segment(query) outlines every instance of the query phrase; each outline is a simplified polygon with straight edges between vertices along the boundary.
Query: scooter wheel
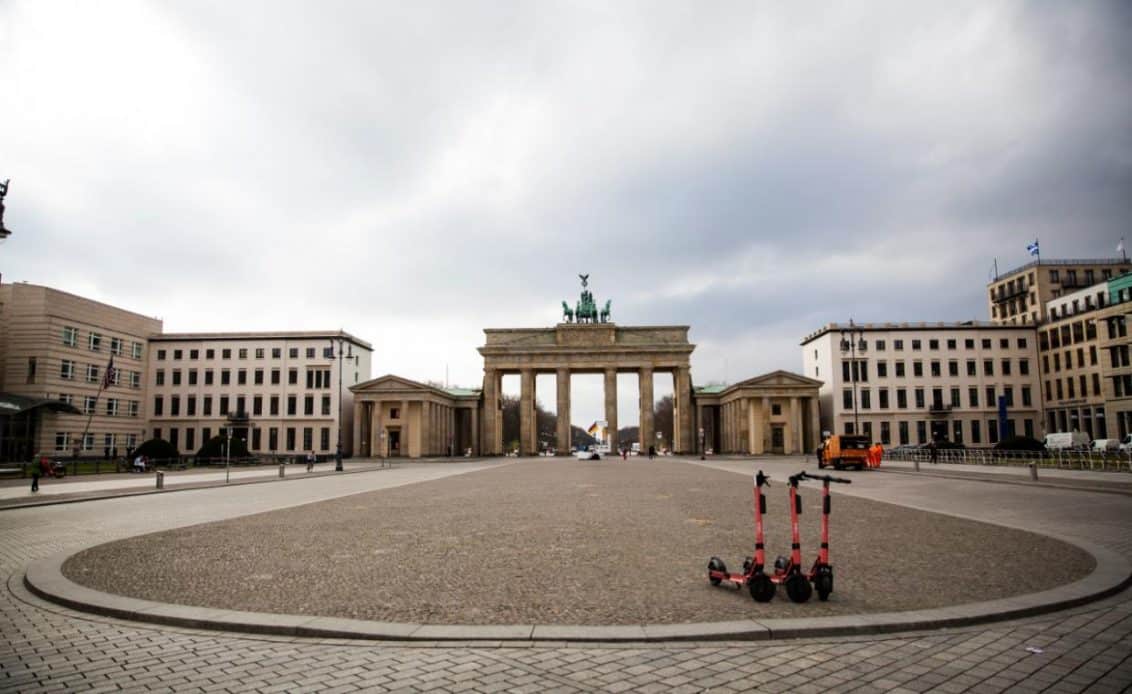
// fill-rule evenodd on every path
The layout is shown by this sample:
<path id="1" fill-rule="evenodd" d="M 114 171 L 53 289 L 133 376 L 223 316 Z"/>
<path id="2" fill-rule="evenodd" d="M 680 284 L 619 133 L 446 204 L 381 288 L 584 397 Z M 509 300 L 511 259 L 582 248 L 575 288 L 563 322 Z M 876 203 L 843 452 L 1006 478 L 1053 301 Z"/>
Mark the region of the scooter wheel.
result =
<path id="1" fill-rule="evenodd" d="M 717 557 L 711 557 L 708 566 L 708 572 L 709 582 L 714 586 L 720 585 L 722 578 L 711 575 L 714 572 L 718 572 L 723 574 L 727 574 L 727 568 L 723 561 Z"/>
<path id="2" fill-rule="evenodd" d="M 776 593 L 776 586 L 768 576 L 759 572 L 751 578 L 748 583 L 750 594 L 755 601 L 763 603 L 771 601 Z"/>
<path id="3" fill-rule="evenodd" d="M 787 579 L 785 583 L 788 595 L 791 600 L 796 603 L 804 603 L 808 601 L 812 594 L 812 588 L 808 579 L 804 576 L 800 574 L 794 574 Z"/>
<path id="4" fill-rule="evenodd" d="M 830 595 L 833 591 L 833 577 L 832 570 L 820 572 L 814 579 L 813 584 L 820 601 L 827 601 Z"/>

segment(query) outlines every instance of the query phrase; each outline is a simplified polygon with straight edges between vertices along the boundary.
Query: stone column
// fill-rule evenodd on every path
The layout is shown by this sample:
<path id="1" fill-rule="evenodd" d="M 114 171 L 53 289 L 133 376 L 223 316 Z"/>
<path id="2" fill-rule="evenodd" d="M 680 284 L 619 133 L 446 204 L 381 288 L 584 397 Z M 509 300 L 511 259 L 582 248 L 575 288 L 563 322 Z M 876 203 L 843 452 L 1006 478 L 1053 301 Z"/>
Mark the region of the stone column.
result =
<path id="1" fill-rule="evenodd" d="M 381 433 L 384 428 L 383 417 L 383 402 L 379 400 L 373 403 L 371 411 L 370 442 L 371 455 L 382 457 L 387 457 L 388 452 L 382 442 Z"/>
<path id="2" fill-rule="evenodd" d="M 770 450 L 772 442 L 770 418 L 771 416 L 771 397 L 763 397 L 761 404 L 762 409 L 761 414 L 761 433 L 762 449 L 764 453 Z M 786 441 L 784 441 L 784 450 L 786 450 Z"/>
<path id="3" fill-rule="evenodd" d="M 656 446 L 653 417 L 654 398 L 653 387 L 653 369 L 649 367 L 642 367 L 639 371 L 639 400 L 640 420 L 639 435 L 641 446 L 641 454 L 647 454 L 649 445 Z"/>
<path id="4" fill-rule="evenodd" d="M 745 439 L 748 454 L 757 455 L 765 453 L 765 448 L 761 445 L 762 441 L 761 420 L 761 413 L 753 398 L 745 398 L 743 401 L 746 407 L 746 416 L 744 417 L 747 427 L 747 435 Z"/>
<path id="5" fill-rule="evenodd" d="M 556 447 L 556 455 L 564 456 L 570 454 L 571 444 L 571 429 L 570 410 L 571 406 L 570 391 L 570 370 L 566 368 L 559 368 L 556 372 L 557 412 L 556 432 L 557 436 Z"/>
<path id="6" fill-rule="evenodd" d="M 499 425 L 499 384 L 500 378 L 498 372 L 494 369 L 485 369 L 483 387 L 483 407 L 481 449 L 481 455 L 499 455 L 501 451 L 501 443 L 497 433 Z"/>
<path id="7" fill-rule="evenodd" d="M 520 403 L 519 407 L 520 423 L 520 455 L 529 456 L 538 453 L 531 448 L 534 437 L 534 372 L 530 369 L 522 369 L 520 373 Z"/>
<path id="8" fill-rule="evenodd" d="M 677 453 L 687 453 L 695 451 L 697 445 L 695 424 L 692 403 L 692 387 L 689 367 L 680 367 L 675 371 L 674 398 L 677 408 L 674 414 L 674 427 L 676 444 L 675 449 Z"/>
<path id="9" fill-rule="evenodd" d="M 617 454 L 619 445 L 617 410 L 617 374 L 616 369 L 605 369 L 604 374 L 604 386 L 605 418 L 608 426 L 607 433 L 612 454 Z"/>
<path id="10" fill-rule="evenodd" d="M 472 455 L 478 456 L 482 455 L 479 427 L 480 426 L 479 417 L 479 407 L 474 407 L 470 409 L 471 418 L 470 423 L 470 435 L 471 437 L 470 446 L 472 450 Z"/>
<path id="11" fill-rule="evenodd" d="M 797 454 L 801 454 L 805 452 L 805 445 L 803 435 L 803 424 L 800 409 L 799 399 L 796 395 L 790 398 L 790 425 L 792 434 L 791 439 L 792 447 L 794 448 L 793 453 Z"/>
<path id="12" fill-rule="evenodd" d="M 354 422 L 352 436 L 353 441 L 352 448 L 355 456 L 361 456 L 362 452 L 362 425 L 365 406 L 365 402 L 355 399 L 353 417 Z M 372 455 L 368 450 L 366 453 Z"/>
<path id="13" fill-rule="evenodd" d="M 821 429 L 819 400 L 816 396 L 810 398 L 811 441 L 807 449 L 806 453 L 811 453 L 816 450 L 821 441 Z"/>

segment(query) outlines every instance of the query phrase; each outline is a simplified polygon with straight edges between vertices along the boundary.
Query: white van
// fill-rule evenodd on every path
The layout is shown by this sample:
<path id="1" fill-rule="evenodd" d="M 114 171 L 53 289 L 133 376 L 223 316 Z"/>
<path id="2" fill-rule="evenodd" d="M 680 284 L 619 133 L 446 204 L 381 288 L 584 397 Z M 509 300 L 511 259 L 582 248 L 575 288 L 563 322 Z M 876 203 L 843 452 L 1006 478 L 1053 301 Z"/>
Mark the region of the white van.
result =
<path id="1" fill-rule="evenodd" d="M 1117 439 L 1107 439 L 1098 439 L 1093 441 L 1092 448 L 1093 452 L 1110 452 L 1117 451 L 1120 446 L 1120 441 Z"/>
<path id="2" fill-rule="evenodd" d="M 1085 432 L 1076 431 L 1072 432 L 1052 433 L 1046 435 L 1044 440 L 1046 448 L 1050 450 L 1088 449 L 1090 442 L 1089 436 Z"/>

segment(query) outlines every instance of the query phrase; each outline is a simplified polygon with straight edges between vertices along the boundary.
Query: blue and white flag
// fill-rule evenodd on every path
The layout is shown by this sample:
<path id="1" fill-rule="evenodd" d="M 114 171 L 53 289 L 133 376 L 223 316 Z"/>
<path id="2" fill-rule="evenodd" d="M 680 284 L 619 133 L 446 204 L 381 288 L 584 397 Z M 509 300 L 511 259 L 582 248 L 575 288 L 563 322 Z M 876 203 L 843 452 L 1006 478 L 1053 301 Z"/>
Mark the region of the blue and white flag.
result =
<path id="1" fill-rule="evenodd" d="M 1037 240 L 1027 246 L 1027 250 L 1031 256 L 1040 256 L 1039 248 L 1039 244 Z"/>

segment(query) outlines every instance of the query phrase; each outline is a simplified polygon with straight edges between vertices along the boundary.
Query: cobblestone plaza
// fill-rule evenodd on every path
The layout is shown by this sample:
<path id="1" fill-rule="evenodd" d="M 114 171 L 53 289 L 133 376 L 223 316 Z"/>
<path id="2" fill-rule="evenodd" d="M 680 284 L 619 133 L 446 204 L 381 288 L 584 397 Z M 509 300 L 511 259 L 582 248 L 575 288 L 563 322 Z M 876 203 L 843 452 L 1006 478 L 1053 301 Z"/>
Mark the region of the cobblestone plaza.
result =
<path id="1" fill-rule="evenodd" d="M 35 597 L 23 583 L 26 566 L 35 560 L 139 534 L 243 516 L 461 474 L 478 475 L 507 463 L 468 462 L 444 465 L 414 464 L 354 474 L 2 511 L 2 564 L 9 588 L 3 606 L 2 689 L 24 691 L 132 690 L 223 691 L 853 691 L 1122 691 L 1132 682 L 1132 603 L 1125 592 L 1075 608 L 1013 621 L 929 631 L 752 642 L 590 642 L 520 641 L 371 642 L 203 631 L 119 620 L 67 609 Z M 1106 548 L 1127 560 L 1132 554 L 1132 536 L 1127 523 L 1132 507 L 1122 475 L 1114 481 L 1070 480 L 1043 485 L 1007 484 L 929 474 L 913 475 L 894 468 L 888 472 L 857 475 L 847 495 L 1035 531 Z M 750 478 L 751 460 L 712 459 L 712 468 L 735 471 L 737 483 Z M 801 464 L 801 460 L 755 462 L 778 477 Z M 972 576 L 972 593 L 978 593 L 978 576 Z"/>

